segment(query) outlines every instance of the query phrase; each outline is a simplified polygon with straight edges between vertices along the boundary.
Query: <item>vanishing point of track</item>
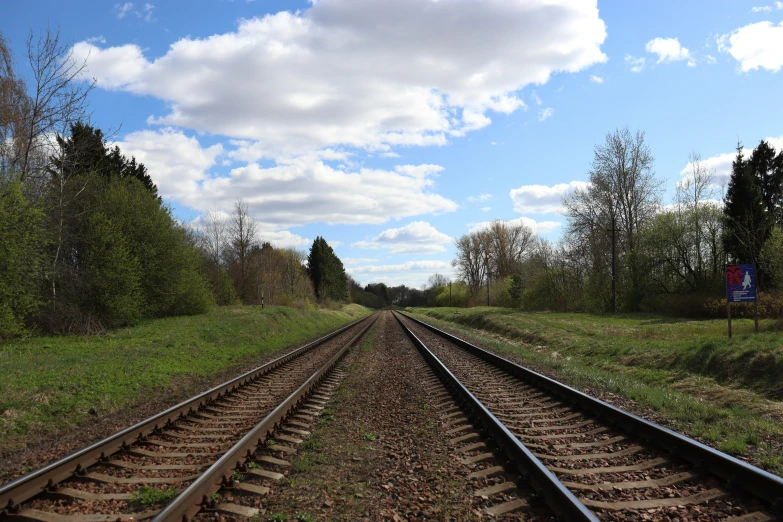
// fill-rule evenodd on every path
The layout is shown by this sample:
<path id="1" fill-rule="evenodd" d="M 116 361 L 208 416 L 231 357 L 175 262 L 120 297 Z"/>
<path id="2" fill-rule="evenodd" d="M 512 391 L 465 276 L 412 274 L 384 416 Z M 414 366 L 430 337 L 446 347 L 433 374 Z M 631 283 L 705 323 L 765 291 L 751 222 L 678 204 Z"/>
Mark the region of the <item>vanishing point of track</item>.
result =
<path id="1" fill-rule="evenodd" d="M 465 460 L 478 469 L 471 475 L 485 478 L 490 485 L 482 491 L 489 495 L 500 494 L 530 486 L 560 520 L 725 520 L 735 522 L 758 522 L 776 520 L 783 515 L 783 479 L 536 373 L 409 316 L 395 313 L 400 324 L 435 372 L 447 386 L 465 415 L 451 422 L 451 432 L 466 444 L 479 438 L 489 439 L 499 448 L 489 453 L 485 444 L 478 442 L 464 448 Z M 526 485 L 507 481 L 502 476 L 510 469 L 517 469 Z M 535 505 L 521 500 L 506 502 L 511 509 L 532 511 Z M 498 459 L 506 465 L 497 466 Z"/>
<path id="2" fill-rule="evenodd" d="M 330 375 L 351 346 L 371 327 L 378 315 L 374 314 L 338 330 L 120 432 L 0 487 L 0 519 L 31 520 L 39 522 L 107 522 L 132 519 L 191 520 L 199 511 L 214 509 L 221 487 L 246 493 L 263 493 L 264 487 L 238 483 L 234 478 L 246 474 L 274 480 L 283 475 L 264 468 L 282 465 L 286 461 L 266 454 L 268 437 L 273 434 L 278 441 L 299 441 L 293 435 L 305 433 L 291 416 L 311 417 L 300 412 L 303 406 L 314 408 L 306 401 L 328 383 Z M 164 509 L 146 508 L 131 502 L 132 494 L 142 484 L 178 495 Z M 253 510 L 223 503 L 221 507 L 239 516 L 252 514 Z M 278 444 L 275 455 L 289 446 Z"/>

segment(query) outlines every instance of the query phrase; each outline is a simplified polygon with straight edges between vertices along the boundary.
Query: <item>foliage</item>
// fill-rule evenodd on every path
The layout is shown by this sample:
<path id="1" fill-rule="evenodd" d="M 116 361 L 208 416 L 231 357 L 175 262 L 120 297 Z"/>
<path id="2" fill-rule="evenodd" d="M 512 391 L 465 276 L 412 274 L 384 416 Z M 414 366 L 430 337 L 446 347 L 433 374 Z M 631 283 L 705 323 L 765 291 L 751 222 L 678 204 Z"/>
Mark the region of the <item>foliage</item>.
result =
<path id="1" fill-rule="evenodd" d="M 313 285 L 316 297 L 321 300 L 328 299 L 339 301 L 345 299 L 348 293 L 347 278 L 342 263 L 323 237 L 318 236 L 313 242 L 307 259 L 308 273 Z"/>
<path id="2" fill-rule="evenodd" d="M 168 502 L 177 496 L 178 492 L 173 486 L 163 490 L 157 489 L 153 487 L 145 485 L 131 495 L 131 503 L 141 506 L 153 506 L 157 504 L 163 504 Z"/>
<path id="3" fill-rule="evenodd" d="M 21 183 L 14 181 L 5 186 L 0 185 L 0 264 L 0 338 L 21 334 L 25 331 L 26 324 L 38 311 L 42 303 L 42 298 L 38 286 L 45 264 L 44 250 L 47 244 L 44 226 L 44 213 L 40 207 L 34 204 L 24 195 Z"/>
<path id="4" fill-rule="evenodd" d="M 765 268 L 772 287 L 778 290 L 783 290 L 783 229 L 776 225 L 772 230 L 769 237 L 763 246 L 760 255 L 760 259 Z"/>

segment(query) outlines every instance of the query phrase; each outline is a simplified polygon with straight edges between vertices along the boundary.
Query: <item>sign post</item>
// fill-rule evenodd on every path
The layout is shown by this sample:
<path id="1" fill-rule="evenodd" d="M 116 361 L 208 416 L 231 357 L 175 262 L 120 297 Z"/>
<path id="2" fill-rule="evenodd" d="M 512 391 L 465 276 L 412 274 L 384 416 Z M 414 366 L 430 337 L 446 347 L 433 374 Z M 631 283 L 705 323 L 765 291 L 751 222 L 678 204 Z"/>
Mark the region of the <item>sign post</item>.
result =
<path id="1" fill-rule="evenodd" d="M 726 265 L 727 308 L 728 330 L 729 339 L 732 337 L 731 319 L 731 302 L 754 302 L 755 330 L 758 334 L 757 292 L 755 268 L 755 264 L 742 264 L 738 265 Z"/>

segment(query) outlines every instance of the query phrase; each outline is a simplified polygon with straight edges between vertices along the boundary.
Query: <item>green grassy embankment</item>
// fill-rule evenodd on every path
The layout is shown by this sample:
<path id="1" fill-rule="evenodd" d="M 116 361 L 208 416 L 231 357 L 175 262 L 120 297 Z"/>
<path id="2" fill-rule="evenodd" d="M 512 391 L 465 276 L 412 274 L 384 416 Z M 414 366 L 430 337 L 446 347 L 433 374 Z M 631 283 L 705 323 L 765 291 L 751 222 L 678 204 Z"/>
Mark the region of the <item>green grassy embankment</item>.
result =
<path id="1" fill-rule="evenodd" d="M 595 315 L 589 314 L 529 313 L 508 309 L 477 307 L 470 309 L 438 308 L 409 309 L 419 318 L 467 337 L 499 353 L 512 354 L 517 360 L 578 388 L 605 391 L 632 400 L 655 412 L 657 417 L 671 422 L 675 428 L 730 453 L 748 458 L 756 464 L 783 475 L 783 363 L 783 333 L 776 331 L 773 321 L 761 321 L 761 334 L 752 335 L 753 323 L 749 320 L 734 320 L 734 340 L 726 339 L 726 320 L 688 320 L 648 314 Z"/>
<path id="2" fill-rule="evenodd" d="M 52 337 L 45 336 L 0 342 L 0 455 L 71 430 L 90 420 L 132 408 L 150 399 L 171 399 L 191 393 L 193 386 L 207 382 L 210 376 L 231 371 L 268 358 L 275 352 L 321 335 L 368 314 L 370 310 L 357 305 L 348 305 L 339 310 L 307 310 L 284 307 L 219 307 L 204 315 L 151 320 L 141 325 L 96 336 Z"/>

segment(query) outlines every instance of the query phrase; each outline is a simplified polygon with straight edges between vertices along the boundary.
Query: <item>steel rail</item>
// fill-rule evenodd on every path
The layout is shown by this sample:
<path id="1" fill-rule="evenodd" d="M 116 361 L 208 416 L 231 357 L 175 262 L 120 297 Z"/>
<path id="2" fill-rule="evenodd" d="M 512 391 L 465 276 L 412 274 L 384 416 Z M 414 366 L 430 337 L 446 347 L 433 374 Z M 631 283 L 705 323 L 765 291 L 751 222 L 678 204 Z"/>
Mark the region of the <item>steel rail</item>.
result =
<path id="1" fill-rule="evenodd" d="M 593 415 L 623 429 L 653 445 L 670 452 L 674 457 L 684 460 L 725 480 L 727 488 L 744 490 L 752 496 L 763 500 L 769 504 L 775 516 L 783 517 L 783 479 L 674 431 L 644 419 L 531 370 L 406 314 L 402 314 L 407 318 L 441 336 L 476 356 L 534 386 L 586 410 Z"/>
<path id="2" fill-rule="evenodd" d="M 578 522 L 583 521 L 597 522 L 599 519 L 577 499 L 575 495 L 562 484 L 553 473 L 549 470 L 506 427 L 503 423 L 496 418 L 426 346 L 400 319 L 395 313 L 397 320 L 429 365 L 469 412 L 469 416 L 476 420 L 489 432 L 490 436 L 505 452 L 510 461 L 514 463 L 523 477 L 528 478 L 536 490 L 559 519 Z"/>
<path id="3" fill-rule="evenodd" d="M 202 508 L 210 505 L 210 496 L 224 486 L 231 484 L 231 476 L 233 472 L 243 470 L 247 460 L 252 460 L 251 455 L 259 448 L 264 446 L 266 438 L 280 425 L 281 421 L 297 408 L 330 373 L 347 352 L 375 322 L 378 315 L 338 352 L 312 375 L 295 391 L 262 420 L 197 479 L 193 482 L 159 513 L 153 518 L 151 522 L 186 522 L 192 519 Z"/>
<path id="4" fill-rule="evenodd" d="M 132 443 L 160 430 L 186 414 L 205 404 L 210 403 L 241 386 L 260 377 L 360 323 L 369 317 L 364 317 L 302 346 L 267 363 L 182 402 L 160 413 L 148 418 L 38 469 L 0 486 L 0 515 L 11 515 L 19 509 L 20 504 L 35 496 L 51 489 L 57 484 L 76 475 L 82 474 L 86 468 L 96 463 L 107 460 L 109 456 L 123 449 L 127 449 Z"/>

